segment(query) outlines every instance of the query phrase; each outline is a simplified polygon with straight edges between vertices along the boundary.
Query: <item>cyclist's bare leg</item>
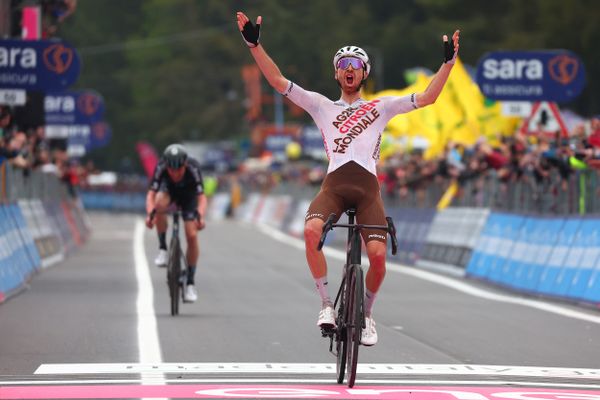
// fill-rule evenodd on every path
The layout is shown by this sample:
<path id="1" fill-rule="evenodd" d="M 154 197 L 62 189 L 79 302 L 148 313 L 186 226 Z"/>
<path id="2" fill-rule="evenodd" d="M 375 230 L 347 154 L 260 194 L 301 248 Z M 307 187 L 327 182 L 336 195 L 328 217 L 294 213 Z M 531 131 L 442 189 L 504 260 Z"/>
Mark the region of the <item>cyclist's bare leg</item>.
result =
<path id="1" fill-rule="evenodd" d="M 166 213 L 168 209 L 169 205 L 171 201 L 169 194 L 165 192 L 158 192 L 155 199 L 155 207 L 157 211 L 155 218 L 156 228 L 159 234 L 167 232 L 168 227 L 168 221 Z"/>
<path id="2" fill-rule="evenodd" d="M 317 247 L 322 234 L 322 229 L 325 222 L 318 218 L 314 218 L 307 221 L 304 228 L 305 246 L 306 256 L 313 278 L 317 279 L 325 277 L 327 274 L 327 266 L 325 257 L 322 251 L 318 251 Z"/>
<path id="3" fill-rule="evenodd" d="M 317 248 L 322 232 L 324 222 L 316 217 L 306 222 L 304 231 L 305 239 L 305 248 L 307 261 L 312 275 L 315 281 L 316 287 L 322 301 L 322 308 L 333 307 L 332 300 L 328 289 L 327 270 L 326 260 L 322 251 L 318 251 Z"/>
<path id="4" fill-rule="evenodd" d="M 185 221 L 184 224 L 186 238 L 187 244 L 186 254 L 187 266 L 195 269 L 199 256 L 198 231 L 196 221 Z M 188 276 L 188 283 L 192 283 L 194 281 L 193 276 Z M 195 271 L 191 271 L 192 275 Z"/>
<path id="5" fill-rule="evenodd" d="M 367 295 L 371 295 L 374 301 L 374 296 L 378 291 L 384 279 L 386 271 L 386 256 L 387 252 L 385 243 L 375 240 L 371 240 L 366 245 L 366 249 L 370 264 L 365 280 L 365 284 L 367 291 Z M 371 313 L 372 302 L 370 304 L 366 304 L 366 313 L 369 317 Z"/>

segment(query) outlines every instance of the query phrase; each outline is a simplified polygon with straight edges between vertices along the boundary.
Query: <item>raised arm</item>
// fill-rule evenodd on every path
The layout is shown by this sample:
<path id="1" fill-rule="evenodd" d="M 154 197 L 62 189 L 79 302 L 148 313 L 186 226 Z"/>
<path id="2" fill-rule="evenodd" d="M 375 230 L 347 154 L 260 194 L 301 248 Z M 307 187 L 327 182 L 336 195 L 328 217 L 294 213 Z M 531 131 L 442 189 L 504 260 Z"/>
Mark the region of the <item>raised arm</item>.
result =
<path id="1" fill-rule="evenodd" d="M 452 37 L 452 41 L 453 47 L 449 44 L 447 35 L 443 35 L 444 47 L 444 62 L 438 71 L 433 77 L 425 91 L 416 94 L 416 102 L 418 107 L 423 107 L 432 104 L 436 101 L 444 86 L 455 62 L 459 47 L 459 35 L 460 31 L 456 30 Z"/>
<path id="2" fill-rule="evenodd" d="M 278 67 L 266 52 L 263 47 L 259 42 L 260 32 L 260 28 L 262 20 L 261 15 L 257 19 L 255 26 L 243 12 L 237 12 L 237 22 L 239 30 L 248 46 L 253 57 L 259 68 L 271 86 L 278 92 L 282 93 L 287 89 L 288 81 L 282 74 Z"/>

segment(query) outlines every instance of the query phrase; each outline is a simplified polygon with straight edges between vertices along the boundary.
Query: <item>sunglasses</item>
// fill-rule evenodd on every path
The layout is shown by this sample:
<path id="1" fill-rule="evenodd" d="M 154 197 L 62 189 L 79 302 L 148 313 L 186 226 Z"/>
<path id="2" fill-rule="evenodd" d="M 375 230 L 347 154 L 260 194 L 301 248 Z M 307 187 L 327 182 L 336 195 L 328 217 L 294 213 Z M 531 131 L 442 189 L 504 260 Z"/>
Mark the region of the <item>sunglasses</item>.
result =
<path id="1" fill-rule="evenodd" d="M 364 68 L 364 64 L 363 61 L 358 58 L 352 57 L 347 57 L 340 59 L 337 63 L 337 68 L 345 70 L 346 69 L 351 65 L 354 70 L 360 69 Z"/>

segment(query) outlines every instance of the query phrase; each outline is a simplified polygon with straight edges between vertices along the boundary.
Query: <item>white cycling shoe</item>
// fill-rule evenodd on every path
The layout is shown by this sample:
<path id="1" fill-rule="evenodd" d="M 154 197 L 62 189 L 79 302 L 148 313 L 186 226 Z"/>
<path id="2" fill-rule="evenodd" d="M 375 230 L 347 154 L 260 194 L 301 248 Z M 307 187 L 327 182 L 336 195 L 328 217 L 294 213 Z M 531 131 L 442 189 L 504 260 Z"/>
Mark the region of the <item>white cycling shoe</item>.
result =
<path id="1" fill-rule="evenodd" d="M 168 254 L 167 250 L 161 249 L 160 249 L 158 254 L 154 261 L 156 266 L 162 267 L 166 267 L 168 262 Z"/>
<path id="2" fill-rule="evenodd" d="M 192 303 L 197 301 L 197 292 L 194 285 L 186 285 L 184 295 L 184 302 L 188 303 Z"/>
<path id="3" fill-rule="evenodd" d="M 365 346 L 372 346 L 376 344 L 378 340 L 378 336 L 375 328 L 376 324 L 372 317 L 365 317 L 365 327 L 361 333 L 361 344 Z"/>
<path id="4" fill-rule="evenodd" d="M 336 321 L 335 323 L 336 318 L 335 311 L 332 306 L 328 305 L 321 309 L 319 313 L 318 322 L 317 320 L 317 325 L 322 328 L 336 328 Z"/>

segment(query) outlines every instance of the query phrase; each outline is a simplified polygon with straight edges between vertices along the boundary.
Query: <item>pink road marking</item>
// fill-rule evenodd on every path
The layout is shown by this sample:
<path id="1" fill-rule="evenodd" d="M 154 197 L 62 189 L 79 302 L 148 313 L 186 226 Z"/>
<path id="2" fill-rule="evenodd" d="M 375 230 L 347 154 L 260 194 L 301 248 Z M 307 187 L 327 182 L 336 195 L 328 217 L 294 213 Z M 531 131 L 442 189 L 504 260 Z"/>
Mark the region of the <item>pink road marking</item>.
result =
<path id="1" fill-rule="evenodd" d="M 77 398 L 86 399 L 91 398 L 102 399 L 125 398 L 231 398 L 262 399 L 275 398 L 282 399 L 293 398 L 316 399 L 366 399 L 389 400 L 488 400 L 508 399 L 531 400 L 600 400 L 600 391 L 530 388 L 496 387 L 458 387 L 447 386 L 443 387 L 423 386 L 357 386 L 351 389 L 341 385 L 228 385 L 101 385 L 79 386 L 8 386 L 0 387 L 0 399 L 72 399 Z"/>

